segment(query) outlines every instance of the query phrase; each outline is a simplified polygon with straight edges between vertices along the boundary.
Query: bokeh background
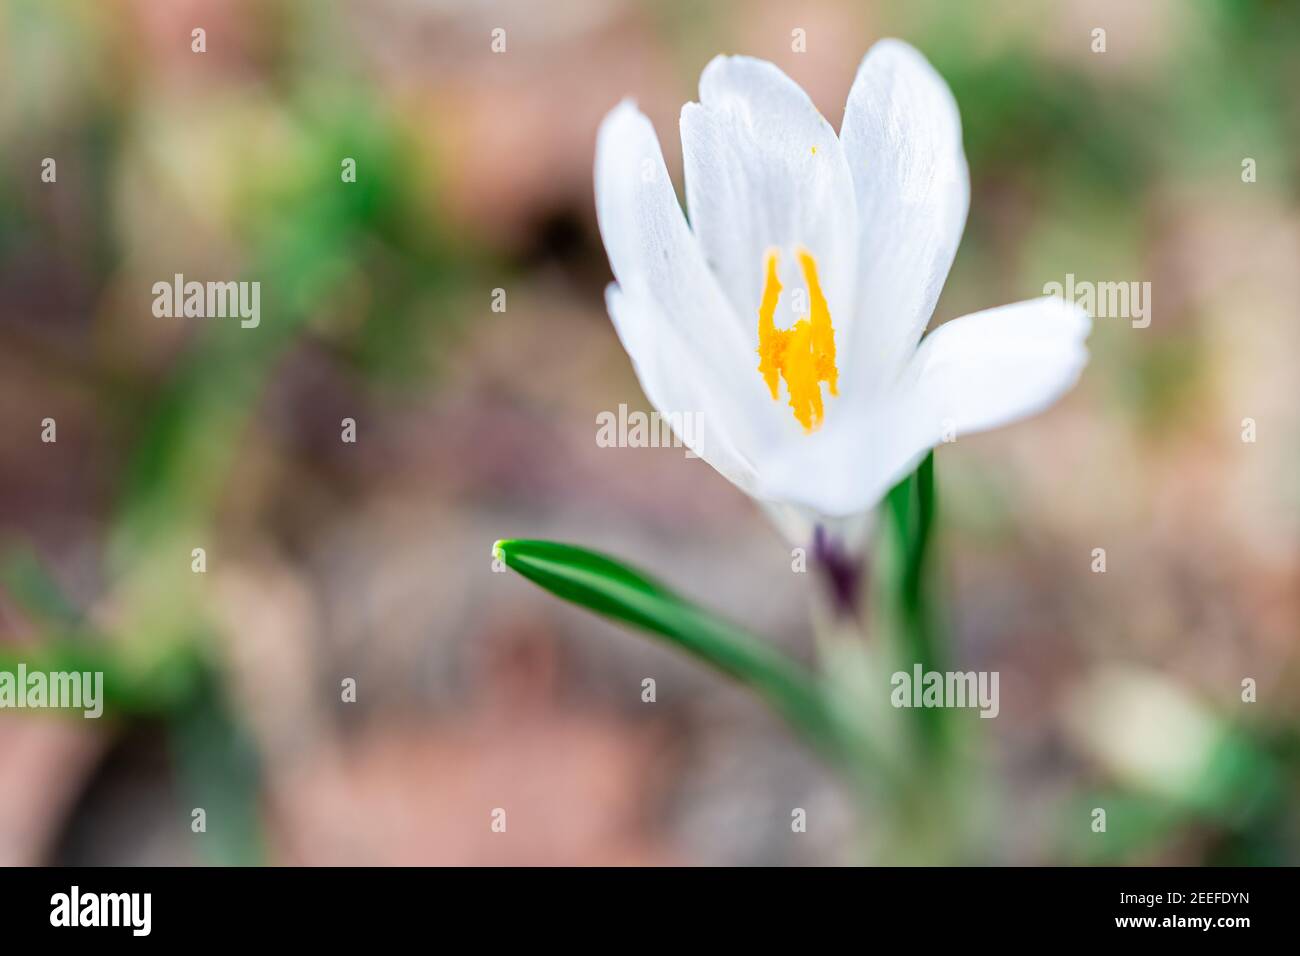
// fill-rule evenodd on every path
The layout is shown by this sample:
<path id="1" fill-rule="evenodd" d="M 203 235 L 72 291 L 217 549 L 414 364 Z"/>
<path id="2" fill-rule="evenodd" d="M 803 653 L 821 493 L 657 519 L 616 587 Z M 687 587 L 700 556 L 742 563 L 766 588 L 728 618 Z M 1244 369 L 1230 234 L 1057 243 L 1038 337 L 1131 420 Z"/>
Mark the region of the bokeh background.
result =
<path id="1" fill-rule="evenodd" d="M 564 0 L 2 2 L 0 32 L 0 662 L 90 662 L 106 671 L 112 695 L 105 720 L 0 711 L 0 863 L 817 864 L 869 861 L 873 831 L 839 781 L 749 695 L 680 656 L 490 568 L 494 538 L 548 537 L 600 548 L 631 561 L 806 658 L 811 652 L 809 576 L 792 574 L 789 549 L 739 491 L 679 450 L 597 448 L 596 413 L 648 407 L 602 307 L 609 270 L 595 226 L 591 174 L 595 129 L 609 107 L 631 94 L 653 119 L 680 190 L 677 114 L 713 54 L 738 51 L 774 60 L 803 86 L 837 129 L 858 60 L 876 38 L 897 35 L 920 47 L 954 88 L 974 182 L 969 224 L 935 321 L 1035 295 L 1063 277 L 1153 283 L 1152 325 L 1099 319 L 1081 385 L 1047 415 L 939 450 L 943 594 L 956 662 L 1001 673 L 1001 716 L 980 726 L 983 767 L 996 784 L 992 859 L 1017 862 L 1300 863 L 1300 481 L 1300 100 L 1300 6 L 1278 0 L 998 3 Z M 262 326 L 153 317 L 151 285 L 174 275 L 262 282 Z M 1109 807 L 1109 833 L 1090 832 L 1092 806 Z M 791 833 L 791 807 L 808 810 L 808 833 Z M 207 833 L 191 833 L 191 808 L 207 809 Z M 508 809 L 508 833 L 490 831 L 494 807 Z M 40 182 L 43 158 L 57 159 L 57 183 Z M 340 441 L 342 418 L 356 418 L 357 443 Z M 641 702 L 644 676 L 657 678 L 657 703 Z M 191 548 L 202 546 L 208 572 L 191 573 Z M 57 420 L 57 443 L 40 441 L 43 418 Z M 341 182 L 342 158 L 357 160 L 357 182 Z M 1091 572 L 1095 547 L 1107 549 L 1107 573 Z M 206 29 L 206 53 L 191 52 L 193 28 Z"/>

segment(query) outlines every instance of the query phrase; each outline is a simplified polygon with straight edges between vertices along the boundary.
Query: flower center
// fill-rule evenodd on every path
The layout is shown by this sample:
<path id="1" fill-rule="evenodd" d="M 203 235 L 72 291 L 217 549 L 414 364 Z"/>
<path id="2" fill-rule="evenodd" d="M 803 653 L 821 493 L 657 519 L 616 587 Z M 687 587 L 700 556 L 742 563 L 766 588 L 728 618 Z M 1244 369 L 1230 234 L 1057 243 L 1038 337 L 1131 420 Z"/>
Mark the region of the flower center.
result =
<path id="1" fill-rule="evenodd" d="M 788 329 L 777 329 L 774 319 L 782 286 L 778 277 L 779 251 L 771 250 L 766 254 L 765 279 L 759 311 L 759 370 L 774 400 L 778 398 L 779 378 L 785 381 L 789 395 L 789 404 L 796 418 L 808 433 L 820 426 L 824 413 L 821 383 L 827 382 L 831 396 L 837 396 L 838 372 L 835 363 L 834 331 L 827 303 L 819 283 L 816 262 L 808 251 L 800 249 L 796 253 L 807 287 L 809 312 Z"/>

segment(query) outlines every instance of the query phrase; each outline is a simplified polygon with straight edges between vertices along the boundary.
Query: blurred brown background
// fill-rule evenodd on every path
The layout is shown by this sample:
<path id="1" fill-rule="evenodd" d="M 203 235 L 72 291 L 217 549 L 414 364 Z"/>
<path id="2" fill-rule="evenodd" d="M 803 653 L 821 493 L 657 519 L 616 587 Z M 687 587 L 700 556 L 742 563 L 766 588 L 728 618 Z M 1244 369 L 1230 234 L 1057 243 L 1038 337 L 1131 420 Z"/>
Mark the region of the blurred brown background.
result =
<path id="1" fill-rule="evenodd" d="M 1036 295 L 1052 280 L 1151 281 L 1152 326 L 1098 319 L 1081 385 L 1047 415 L 938 451 L 945 601 L 961 666 L 1002 672 L 1002 715 L 982 731 L 998 794 L 999 858 L 1017 862 L 1298 862 L 1297 623 L 1300 602 L 1299 355 L 1300 8 L 1284 2 L 863 3 L 381 0 L 377 2 L 2 2 L 0 24 L 0 664 L 70 648 L 110 670 L 115 693 L 105 720 L 0 711 L 0 863 L 720 864 L 857 862 L 861 822 L 838 781 L 749 696 L 687 660 L 491 569 L 491 541 L 504 536 L 570 540 L 622 556 L 806 658 L 808 582 L 754 506 L 704 464 L 674 450 L 597 448 L 596 413 L 646 403 L 602 306 L 608 267 L 595 226 L 590 175 L 596 126 L 609 107 L 631 94 L 656 124 L 672 174 L 681 174 L 676 118 L 707 60 L 720 51 L 771 58 L 801 84 L 836 128 L 859 59 L 876 38 L 898 35 L 919 47 L 950 82 L 961 108 L 973 184 L 970 221 L 935 321 Z M 262 281 L 262 325 L 153 317 L 151 285 L 173 276 Z M 1099 850 L 1080 814 L 1100 792 L 1132 823 Z M 1172 790 L 1160 756 L 1195 767 L 1198 782 Z M 808 833 L 790 833 L 790 808 L 808 809 Z M 207 574 L 190 573 L 191 548 L 207 549 Z M 207 808 L 208 832 L 191 833 L 191 808 Z M 340 442 L 342 418 L 356 418 L 357 443 Z M 510 814 L 506 835 L 489 829 L 495 807 Z M 657 678 L 658 702 L 640 701 L 645 676 Z M 1090 572 L 1095 547 L 1107 549 L 1107 574 Z M 40 181 L 43 158 L 57 159 L 57 183 Z M 57 420 L 57 443 L 40 442 L 43 418 Z M 357 160 L 357 182 L 340 181 L 342 158 Z M 807 53 L 791 52 L 792 29 L 806 30 Z M 1258 681 L 1258 702 L 1241 702 L 1246 677 Z M 206 29 L 206 53 L 191 52 L 193 28 Z M 346 677 L 357 680 L 357 702 L 340 701 Z M 1091 51 L 1095 27 L 1107 30 L 1107 52 Z"/>

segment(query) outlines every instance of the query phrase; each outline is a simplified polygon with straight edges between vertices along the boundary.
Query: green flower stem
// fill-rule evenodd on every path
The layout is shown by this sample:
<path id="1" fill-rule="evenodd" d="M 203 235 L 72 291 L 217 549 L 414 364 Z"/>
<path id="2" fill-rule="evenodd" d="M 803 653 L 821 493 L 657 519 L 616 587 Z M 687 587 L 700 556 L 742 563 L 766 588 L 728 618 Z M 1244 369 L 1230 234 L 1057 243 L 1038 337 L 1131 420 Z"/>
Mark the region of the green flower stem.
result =
<path id="1" fill-rule="evenodd" d="M 911 862 L 971 862 L 982 858 L 977 822 L 985 810 L 986 784 L 960 745 L 956 714 L 948 707 L 919 707 L 902 711 L 912 732 L 904 786 L 892 796 L 892 805 L 886 809 L 891 835 L 885 856 Z M 935 554 L 933 542 L 937 509 L 933 455 L 928 453 L 914 472 L 891 490 L 885 505 L 894 561 L 886 564 L 888 572 L 884 594 L 888 597 L 892 646 L 879 652 L 907 670 L 919 663 L 924 672 L 946 672 L 951 666 L 940 603 L 934 588 Z"/>
<path id="2" fill-rule="evenodd" d="M 914 473 L 894 487 L 887 498 L 887 509 L 898 555 L 892 587 L 896 614 L 897 653 L 901 664 L 909 666 L 920 663 L 924 671 L 945 671 L 948 663 L 939 626 L 939 617 L 931 586 L 932 541 L 937 501 L 934 480 L 933 452 L 922 460 Z M 928 752 L 942 750 L 949 742 L 947 710 L 943 708 L 922 708 L 912 711 L 916 718 L 916 728 Z"/>

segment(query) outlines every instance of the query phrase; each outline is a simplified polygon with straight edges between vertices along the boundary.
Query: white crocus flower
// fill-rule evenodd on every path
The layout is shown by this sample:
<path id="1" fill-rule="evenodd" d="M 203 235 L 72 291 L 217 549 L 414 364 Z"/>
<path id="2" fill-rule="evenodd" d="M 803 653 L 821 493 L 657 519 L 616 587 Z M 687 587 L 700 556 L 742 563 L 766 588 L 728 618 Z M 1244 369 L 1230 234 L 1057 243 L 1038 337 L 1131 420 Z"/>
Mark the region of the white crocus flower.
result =
<path id="1" fill-rule="evenodd" d="M 816 524 L 847 535 L 892 486 L 943 440 L 1004 424 L 1044 409 L 1074 383 L 1087 359 L 1088 316 L 1074 305 L 1049 297 L 996 308 L 947 322 L 922 340 L 964 229 L 970 186 L 956 103 L 943 80 L 915 48 L 887 39 L 871 48 L 857 71 L 839 137 L 801 88 L 770 63 L 746 57 L 716 57 L 700 76 L 700 102 L 684 105 L 680 121 L 689 226 L 675 195 L 652 124 L 627 100 L 614 109 L 600 127 L 594 164 L 598 222 L 616 280 L 607 291 L 608 310 L 650 401 L 664 415 L 695 413 L 703 423 L 692 449 L 732 482 L 765 505 L 790 536 L 804 540 Z"/>

